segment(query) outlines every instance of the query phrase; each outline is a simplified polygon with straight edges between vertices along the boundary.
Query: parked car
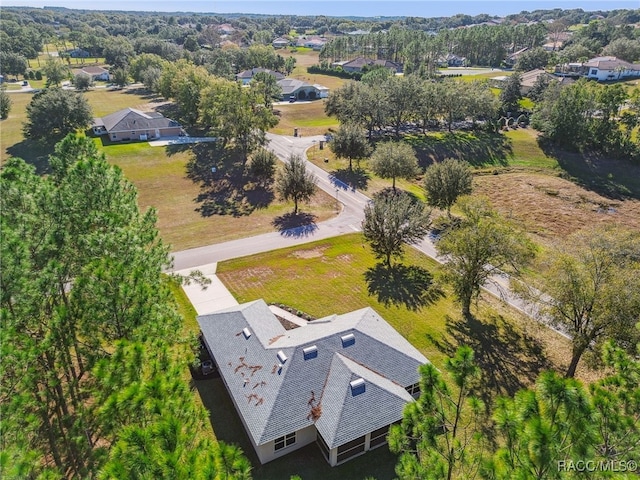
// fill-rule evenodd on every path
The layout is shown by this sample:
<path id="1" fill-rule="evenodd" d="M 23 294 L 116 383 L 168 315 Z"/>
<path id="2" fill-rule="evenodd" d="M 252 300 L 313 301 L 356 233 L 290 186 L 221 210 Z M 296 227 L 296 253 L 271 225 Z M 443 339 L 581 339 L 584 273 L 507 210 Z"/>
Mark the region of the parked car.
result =
<path id="1" fill-rule="evenodd" d="M 296 102 L 297 99 L 295 95 L 290 95 L 289 99 L 289 103 L 293 103 Z"/>

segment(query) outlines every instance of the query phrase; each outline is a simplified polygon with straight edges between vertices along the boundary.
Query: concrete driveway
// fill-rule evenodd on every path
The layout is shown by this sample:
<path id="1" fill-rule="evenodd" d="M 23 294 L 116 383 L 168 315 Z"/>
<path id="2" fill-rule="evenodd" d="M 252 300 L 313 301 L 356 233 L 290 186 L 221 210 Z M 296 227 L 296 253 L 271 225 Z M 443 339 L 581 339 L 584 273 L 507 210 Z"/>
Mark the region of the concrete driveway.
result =
<path id="1" fill-rule="evenodd" d="M 206 265 L 201 265 L 197 268 L 205 277 L 211 281 L 211 284 L 204 286 L 194 283 L 190 285 L 183 285 L 183 290 L 193 305 L 198 315 L 208 314 L 218 310 L 238 305 L 236 300 L 215 274 L 218 263 L 211 263 Z M 181 275 L 188 275 L 192 269 L 186 269 L 182 270 L 174 272 Z"/>

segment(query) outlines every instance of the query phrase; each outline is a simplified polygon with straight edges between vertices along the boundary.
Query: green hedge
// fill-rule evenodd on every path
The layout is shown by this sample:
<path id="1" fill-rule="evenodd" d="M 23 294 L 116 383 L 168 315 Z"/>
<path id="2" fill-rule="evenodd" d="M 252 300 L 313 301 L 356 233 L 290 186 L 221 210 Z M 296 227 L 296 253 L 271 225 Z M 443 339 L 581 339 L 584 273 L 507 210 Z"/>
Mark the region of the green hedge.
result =
<path id="1" fill-rule="evenodd" d="M 307 68 L 307 72 L 313 74 L 321 74 L 333 76 L 346 79 L 360 80 L 363 74 L 360 72 L 348 72 L 344 71 L 341 67 L 331 68 L 322 67 L 318 65 L 314 65 Z"/>

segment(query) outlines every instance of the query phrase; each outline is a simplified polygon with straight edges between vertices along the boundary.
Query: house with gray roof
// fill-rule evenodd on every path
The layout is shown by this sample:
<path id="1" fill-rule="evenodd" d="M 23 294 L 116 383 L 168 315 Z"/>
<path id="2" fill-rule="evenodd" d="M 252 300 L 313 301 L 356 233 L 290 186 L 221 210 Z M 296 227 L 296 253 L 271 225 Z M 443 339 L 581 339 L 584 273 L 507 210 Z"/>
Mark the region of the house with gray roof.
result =
<path id="1" fill-rule="evenodd" d="M 362 57 L 358 57 L 354 59 L 346 62 L 333 63 L 334 67 L 338 65 L 342 67 L 345 72 L 361 72 L 367 69 L 364 67 L 370 68 L 379 66 L 390 69 L 395 73 L 402 73 L 403 69 L 402 64 L 388 60 L 380 60 L 382 59 L 375 60 Z"/>
<path id="2" fill-rule="evenodd" d="M 94 134 L 98 136 L 106 135 L 112 141 L 147 140 L 170 136 L 178 136 L 184 134 L 181 125 L 157 112 L 144 112 L 131 108 L 127 108 L 101 118 L 95 118 L 91 128 Z"/>
<path id="3" fill-rule="evenodd" d="M 329 93 L 329 88 L 323 86 L 318 84 L 314 84 L 312 85 L 300 80 L 291 78 L 283 78 L 277 82 L 282 91 L 282 100 L 288 100 L 293 96 L 298 100 L 311 100 L 328 97 Z"/>
<path id="4" fill-rule="evenodd" d="M 335 466 L 384 444 L 390 425 L 402 420 L 404 406 L 419 396 L 419 367 L 429 361 L 370 307 L 341 315 L 335 315 L 308 322 L 303 326 L 287 330 L 262 299 L 197 317 L 204 342 L 214 361 L 261 463 L 266 463 L 315 442 L 331 466 Z"/>
<path id="5" fill-rule="evenodd" d="M 254 69 L 245 70 L 235 75 L 237 81 L 241 81 L 243 85 L 249 84 L 253 78 L 257 73 L 263 72 L 273 76 L 278 80 L 281 80 L 285 78 L 285 75 L 279 72 L 268 69 L 262 68 L 252 68 Z"/>

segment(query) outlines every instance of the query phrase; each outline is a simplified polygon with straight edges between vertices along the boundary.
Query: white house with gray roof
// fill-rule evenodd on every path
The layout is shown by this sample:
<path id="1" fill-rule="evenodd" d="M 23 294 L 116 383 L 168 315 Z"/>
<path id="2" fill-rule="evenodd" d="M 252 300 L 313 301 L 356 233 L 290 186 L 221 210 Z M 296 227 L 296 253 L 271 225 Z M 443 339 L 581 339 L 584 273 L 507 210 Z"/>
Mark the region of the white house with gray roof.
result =
<path id="1" fill-rule="evenodd" d="M 329 463 L 335 466 L 385 443 L 389 427 L 402 419 L 404 406 L 419 395 L 419 366 L 428 363 L 427 359 L 370 307 L 341 315 L 335 315 L 312 321 L 303 326 L 287 330 L 262 299 L 198 317 L 204 341 L 217 367 L 261 463 L 269 462 L 315 441 Z"/>
<path id="2" fill-rule="evenodd" d="M 320 98 L 327 98 L 329 95 L 329 88 L 316 84 L 311 85 L 301 80 L 290 78 L 285 78 L 278 81 L 277 84 L 281 87 L 283 100 L 288 100 L 293 96 L 299 100 L 312 100 Z"/>

